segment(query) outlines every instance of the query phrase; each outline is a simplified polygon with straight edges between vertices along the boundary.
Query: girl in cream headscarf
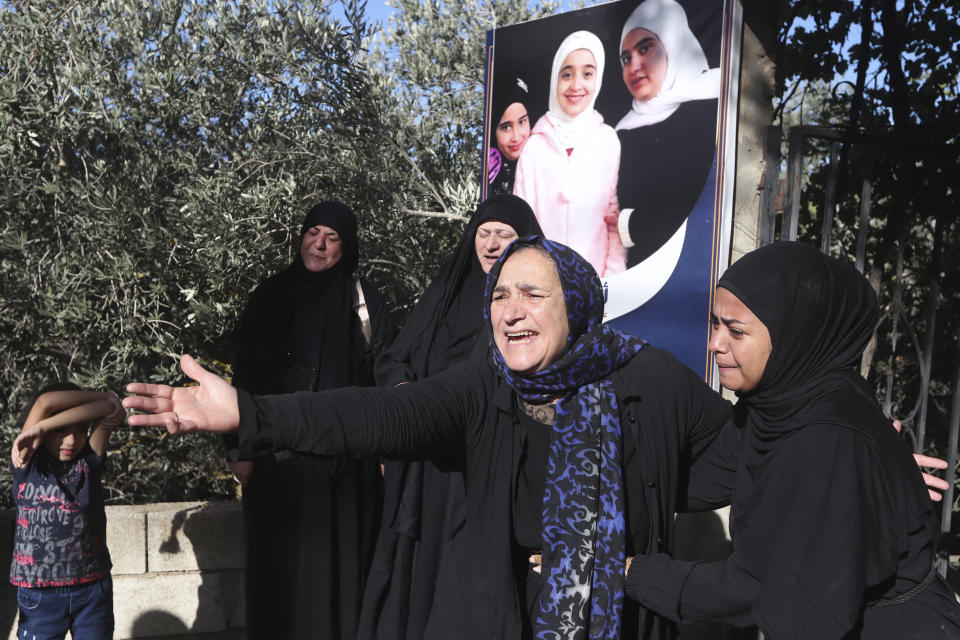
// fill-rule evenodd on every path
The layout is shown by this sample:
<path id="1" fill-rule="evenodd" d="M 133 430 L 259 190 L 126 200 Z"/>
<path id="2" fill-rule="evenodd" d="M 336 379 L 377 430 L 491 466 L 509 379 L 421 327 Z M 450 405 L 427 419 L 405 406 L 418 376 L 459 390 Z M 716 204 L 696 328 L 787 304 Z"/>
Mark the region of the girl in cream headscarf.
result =
<path id="1" fill-rule="evenodd" d="M 587 31 L 578 31 L 566 36 L 553 59 L 548 113 L 537 121 L 518 161 L 514 192 L 530 204 L 547 238 L 568 245 L 587 259 L 601 277 L 624 271 L 626 255 L 618 234 L 604 222 L 604 216 L 616 192 L 620 145 L 614 130 L 603 122 L 603 118 L 593 107 L 600 89 L 604 65 L 604 50 L 598 37 Z"/>

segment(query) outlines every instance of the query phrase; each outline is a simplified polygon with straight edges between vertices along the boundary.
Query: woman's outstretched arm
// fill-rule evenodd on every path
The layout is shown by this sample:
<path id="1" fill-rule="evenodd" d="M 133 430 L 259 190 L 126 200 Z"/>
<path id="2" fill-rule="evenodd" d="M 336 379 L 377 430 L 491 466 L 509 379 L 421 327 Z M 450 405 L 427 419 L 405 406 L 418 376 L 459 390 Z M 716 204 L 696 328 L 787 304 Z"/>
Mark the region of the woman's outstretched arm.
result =
<path id="1" fill-rule="evenodd" d="M 200 431 L 231 433 L 239 431 L 241 458 L 249 458 L 270 451 L 284 450 L 313 455 L 347 455 L 429 459 L 447 454 L 450 446 L 463 442 L 465 432 L 480 421 L 488 409 L 493 377 L 487 374 L 488 366 L 478 363 L 467 363 L 453 367 L 440 375 L 394 389 L 350 388 L 269 396 L 254 396 L 235 389 L 218 376 L 201 368 L 191 356 L 185 356 L 180 360 L 184 373 L 199 384 L 187 387 L 133 383 L 126 388 L 137 396 L 125 398 L 123 406 L 148 412 L 128 418 L 130 425 L 163 427 L 173 434 Z"/>

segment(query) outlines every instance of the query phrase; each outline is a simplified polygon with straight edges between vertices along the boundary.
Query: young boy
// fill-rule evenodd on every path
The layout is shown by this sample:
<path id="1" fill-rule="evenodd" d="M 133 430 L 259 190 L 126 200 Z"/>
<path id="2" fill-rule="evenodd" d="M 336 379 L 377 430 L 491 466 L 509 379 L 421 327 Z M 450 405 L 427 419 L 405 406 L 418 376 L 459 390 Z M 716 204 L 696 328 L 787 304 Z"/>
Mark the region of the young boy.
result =
<path id="1" fill-rule="evenodd" d="M 19 621 L 17 638 L 64 638 L 68 629 L 75 640 L 98 640 L 112 637 L 114 626 L 110 556 L 106 544 L 106 523 L 100 475 L 110 430 L 122 424 L 125 413 L 116 395 L 82 390 L 71 384 L 59 384 L 41 390 L 11 450 L 14 500 L 18 509 L 10 582 L 18 587 Z"/>

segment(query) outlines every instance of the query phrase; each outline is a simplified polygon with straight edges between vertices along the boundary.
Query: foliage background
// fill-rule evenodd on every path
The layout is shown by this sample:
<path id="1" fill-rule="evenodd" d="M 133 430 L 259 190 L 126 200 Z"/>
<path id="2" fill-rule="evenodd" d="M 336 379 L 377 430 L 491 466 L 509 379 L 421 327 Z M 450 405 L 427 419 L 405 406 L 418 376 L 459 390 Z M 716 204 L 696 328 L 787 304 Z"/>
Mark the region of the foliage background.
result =
<path id="1" fill-rule="evenodd" d="M 320 199 L 337 198 L 352 205 L 360 218 L 363 274 L 380 286 L 400 320 L 441 263 L 478 198 L 484 31 L 498 22 L 525 20 L 556 8 L 518 2 L 447 5 L 399 0 L 389 25 L 378 32 L 364 21 L 362 3 L 329 4 L 291 0 L 177 1 L 107 0 L 100 2 L 7 2 L 0 4 L 0 346 L 0 446 L 7 450 L 36 389 L 51 380 L 72 380 L 85 388 L 121 390 L 128 380 L 178 381 L 177 354 L 194 353 L 209 367 L 230 376 L 229 333 L 250 291 L 262 278 L 290 263 L 302 214 Z M 149 431 L 119 431 L 112 438 L 105 481 L 110 502 L 142 502 L 229 497 L 236 493 L 215 438 L 172 438 Z M 0 480 L 0 501 L 10 504 L 9 475 Z"/>

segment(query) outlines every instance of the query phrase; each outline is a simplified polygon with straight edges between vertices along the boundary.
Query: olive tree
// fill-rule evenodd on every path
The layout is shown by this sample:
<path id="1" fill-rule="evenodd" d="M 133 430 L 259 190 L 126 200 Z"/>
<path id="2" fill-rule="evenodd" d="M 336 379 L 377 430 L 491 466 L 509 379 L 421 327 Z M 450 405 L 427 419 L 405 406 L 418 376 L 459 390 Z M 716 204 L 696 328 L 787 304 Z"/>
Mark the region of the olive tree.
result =
<path id="1" fill-rule="evenodd" d="M 0 322 L 3 446 L 8 446 L 34 390 L 47 381 L 69 379 L 86 388 L 121 390 L 132 378 L 178 383 L 176 356 L 187 351 L 229 378 L 229 333 L 253 286 L 291 260 L 300 219 L 311 203 L 330 197 L 350 203 L 361 217 L 362 269 L 387 295 L 400 321 L 454 243 L 479 195 L 483 33 L 492 26 L 545 14 L 553 5 L 530 9 L 525 2 L 445 4 L 401 1 L 380 33 L 365 22 L 363 2 L 348 0 L 334 13 L 328 4 L 290 0 L 100 1 L 4 3 L 0 6 Z M 216 440 L 170 439 L 157 432 L 121 431 L 113 435 L 105 477 L 111 501 L 199 499 L 234 495 Z"/>

